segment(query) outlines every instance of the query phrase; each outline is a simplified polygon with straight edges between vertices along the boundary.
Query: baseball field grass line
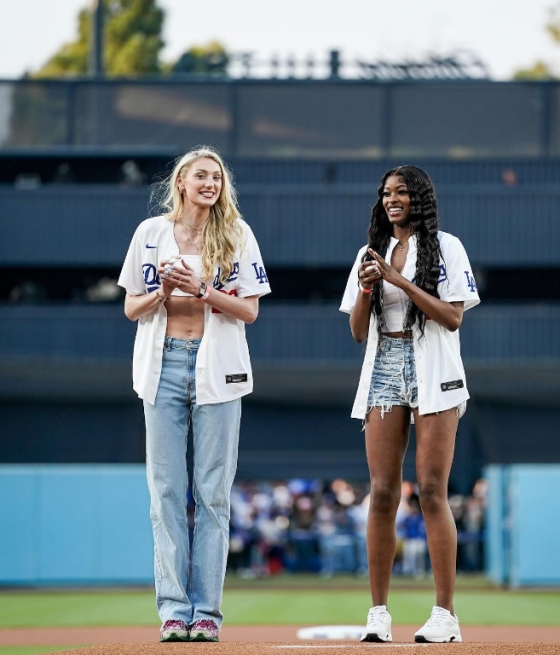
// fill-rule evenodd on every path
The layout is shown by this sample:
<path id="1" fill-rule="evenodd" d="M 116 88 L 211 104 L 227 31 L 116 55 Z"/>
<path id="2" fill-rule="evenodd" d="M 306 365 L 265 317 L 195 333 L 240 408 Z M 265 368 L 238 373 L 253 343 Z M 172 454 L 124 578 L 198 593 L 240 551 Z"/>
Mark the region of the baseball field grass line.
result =
<path id="1" fill-rule="evenodd" d="M 279 589 L 283 588 L 290 589 L 362 589 L 368 587 L 368 575 L 337 574 L 331 577 L 323 577 L 313 573 L 286 573 L 279 575 L 248 579 L 234 573 L 228 573 L 225 582 L 225 589 L 244 589 L 248 588 Z M 391 589 L 433 589 L 434 584 L 432 574 L 426 574 L 425 576 L 419 577 L 396 575 L 391 578 Z M 459 573 L 457 577 L 456 586 L 457 590 L 467 589 L 486 590 L 495 590 L 495 585 L 490 580 L 480 573 L 472 574 Z"/>
<path id="2" fill-rule="evenodd" d="M 12 646 L 0 647 L 0 655 L 39 655 L 67 650 L 72 650 L 85 647 L 80 645 L 61 645 L 42 646 L 36 645 L 38 646 Z"/>
<path id="3" fill-rule="evenodd" d="M 0 627 L 90 626 L 159 625 L 153 592 L 144 591 L 130 592 L 116 589 L 112 591 L 64 592 L 0 592 Z M 369 594 L 365 587 L 360 590 L 253 589 L 226 589 L 222 609 L 229 625 L 291 625 L 358 624 L 364 620 L 370 604 Z M 527 625 L 560 626 L 560 595 L 547 592 L 511 592 L 498 590 L 484 591 L 465 590 L 457 592 L 456 611 L 463 625 Z M 390 608 L 395 624 L 422 624 L 426 619 L 434 602 L 434 595 L 431 589 L 397 590 L 390 594 Z"/>

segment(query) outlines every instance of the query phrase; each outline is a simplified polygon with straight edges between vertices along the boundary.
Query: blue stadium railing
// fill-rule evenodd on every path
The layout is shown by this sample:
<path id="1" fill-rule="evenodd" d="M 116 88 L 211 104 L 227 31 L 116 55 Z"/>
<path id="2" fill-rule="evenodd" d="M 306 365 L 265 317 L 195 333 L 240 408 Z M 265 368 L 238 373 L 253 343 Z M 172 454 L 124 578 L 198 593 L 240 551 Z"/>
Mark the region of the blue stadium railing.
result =
<path id="1" fill-rule="evenodd" d="M 92 359 L 103 361 L 131 359 L 135 325 L 125 318 L 121 304 L 101 304 L 81 305 L 52 303 L 47 305 L 0 305 L 0 320 L 3 337 L 0 341 L 0 358 L 29 358 Z M 286 303 L 269 304 L 266 299 L 262 300 L 258 323 L 247 328 L 252 357 L 257 362 L 330 362 L 361 361 L 363 348 L 353 342 L 350 334 L 347 315 L 339 312 L 337 304 L 314 305 Z M 467 362 L 483 361 L 494 362 L 560 361 L 560 303 L 537 305 L 482 305 L 466 313 L 461 333 L 463 354 Z"/>
<path id="2" fill-rule="evenodd" d="M 485 80 L 382 82 L 367 80 L 251 80 L 189 79 L 179 76 L 130 79 L 0 80 L 0 96 L 6 109 L 0 126 L 1 148 L 9 149 L 82 147 L 116 151 L 134 147 L 160 153 L 164 148 L 178 153 L 200 143 L 212 143 L 227 156 L 291 158 L 370 159 L 385 157 L 446 157 L 451 159 L 509 157 L 538 157 L 560 155 L 560 116 L 557 109 L 559 82 L 493 82 Z"/>
<path id="3" fill-rule="evenodd" d="M 2 221 L 2 238 L 0 242 L 0 261 L 3 266 L 120 266 L 135 228 L 148 214 L 149 192 L 147 187 L 124 188 L 113 185 L 50 185 L 31 190 L 18 190 L 8 186 L 0 187 L 0 215 L 11 219 Z M 341 184 L 335 186 L 321 185 L 243 185 L 239 187 L 241 210 L 256 234 L 268 266 L 319 266 L 350 268 L 357 251 L 365 242 L 371 209 L 376 193 L 373 186 Z M 560 250 L 557 245 L 560 237 L 560 187 L 548 184 L 509 188 L 498 185 L 473 186 L 461 185 L 441 185 L 438 192 L 442 229 L 458 236 L 465 245 L 474 266 L 560 266 Z"/>

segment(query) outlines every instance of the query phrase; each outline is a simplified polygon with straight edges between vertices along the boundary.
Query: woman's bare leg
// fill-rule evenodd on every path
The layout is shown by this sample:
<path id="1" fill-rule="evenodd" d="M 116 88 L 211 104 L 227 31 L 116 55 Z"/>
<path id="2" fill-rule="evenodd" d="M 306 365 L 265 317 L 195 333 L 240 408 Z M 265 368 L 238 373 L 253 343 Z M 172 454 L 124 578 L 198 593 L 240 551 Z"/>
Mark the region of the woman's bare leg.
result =
<path id="1" fill-rule="evenodd" d="M 390 578 L 396 550 L 396 538 L 395 519 L 401 497 L 402 475 L 402 465 L 408 442 L 410 423 L 410 409 L 400 406 L 393 406 L 391 412 L 385 412 L 382 419 L 380 410 L 374 407 L 367 416 L 365 431 L 367 460 L 369 469 L 371 485 L 371 495 L 368 519 L 367 536 L 368 561 L 370 584 L 373 606 L 387 605 Z"/>
<path id="2" fill-rule="evenodd" d="M 458 421 L 456 409 L 452 409 L 440 413 L 421 416 L 415 410 L 416 437 L 417 441 L 416 466 L 420 502 L 426 526 L 428 545 L 436 589 L 436 605 L 447 609 L 453 614 L 453 600 L 456 572 L 457 535 L 455 523 L 448 502 L 448 482 L 453 458 Z"/>

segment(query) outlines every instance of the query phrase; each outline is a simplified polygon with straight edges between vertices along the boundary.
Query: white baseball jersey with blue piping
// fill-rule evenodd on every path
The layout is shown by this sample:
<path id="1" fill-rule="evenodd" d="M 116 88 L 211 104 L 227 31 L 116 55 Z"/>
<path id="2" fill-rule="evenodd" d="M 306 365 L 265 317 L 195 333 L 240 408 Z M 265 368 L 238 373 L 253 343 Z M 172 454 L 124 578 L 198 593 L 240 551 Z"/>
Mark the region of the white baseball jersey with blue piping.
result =
<path id="1" fill-rule="evenodd" d="M 253 379 L 244 322 L 219 312 L 206 304 L 204 322 L 204 332 L 197 357 L 196 370 L 196 403 L 202 405 L 230 401 L 250 393 L 253 387 Z M 140 295 L 156 291 L 161 285 L 157 270 L 160 262 L 180 252 L 173 233 L 173 223 L 163 217 L 154 217 L 141 222 L 133 237 L 118 282 L 131 295 Z M 164 341 L 166 333 L 167 313 L 163 302 L 156 311 L 139 319 L 133 357 L 133 388 L 141 398 L 152 404 L 156 397 L 161 371 Z M 215 268 L 212 285 L 215 290 L 240 297 L 263 296 L 271 291 L 257 242 L 250 227 L 241 219 L 242 238 L 236 250 L 232 273 L 224 285 L 219 280 L 219 269 Z"/>
<path id="2" fill-rule="evenodd" d="M 459 331 L 451 332 L 431 319 L 427 320 L 423 336 L 417 324 L 413 326 L 414 349 L 418 388 L 419 411 L 421 415 L 437 412 L 464 405 L 469 396 L 460 350 Z M 460 240 L 452 235 L 440 231 L 438 235 L 442 253 L 438 291 L 440 299 L 448 302 L 463 301 L 465 311 L 479 304 L 480 300 L 468 256 Z M 366 351 L 355 401 L 351 414 L 353 418 L 364 419 L 367 411 L 367 400 L 378 343 L 377 319 L 373 312 L 370 321 Z M 359 251 L 349 276 L 340 311 L 350 314 L 360 293 L 358 285 L 358 269 L 367 245 Z M 414 279 L 416 270 L 417 248 L 416 237 L 412 236 L 409 242 L 409 248 L 402 275 L 410 280 Z M 392 253 L 398 241 L 392 237 L 384 260 L 390 263 Z"/>

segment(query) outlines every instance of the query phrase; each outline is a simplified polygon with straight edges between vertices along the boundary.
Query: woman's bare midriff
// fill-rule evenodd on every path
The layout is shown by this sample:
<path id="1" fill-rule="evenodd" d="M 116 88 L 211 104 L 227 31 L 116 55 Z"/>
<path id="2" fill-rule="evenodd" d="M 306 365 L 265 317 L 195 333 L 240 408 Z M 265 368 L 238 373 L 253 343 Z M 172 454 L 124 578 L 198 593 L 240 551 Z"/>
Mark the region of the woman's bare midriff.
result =
<path id="1" fill-rule="evenodd" d="M 410 331 L 401 332 L 403 331 L 399 332 L 389 332 L 381 333 L 385 336 L 393 338 L 411 338 L 413 337 L 413 333 L 414 332 Z"/>
<path id="2" fill-rule="evenodd" d="M 185 340 L 202 338 L 204 331 L 204 315 L 205 303 L 200 299 L 194 297 L 178 296 L 171 296 L 165 303 L 167 314 L 167 326 L 166 335 L 172 337 Z"/>

